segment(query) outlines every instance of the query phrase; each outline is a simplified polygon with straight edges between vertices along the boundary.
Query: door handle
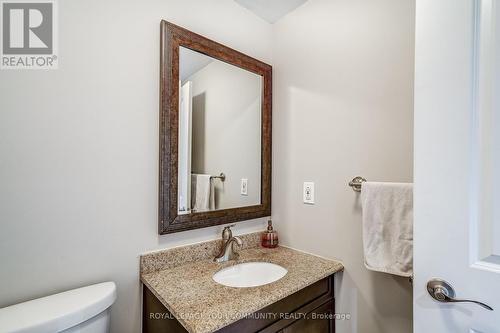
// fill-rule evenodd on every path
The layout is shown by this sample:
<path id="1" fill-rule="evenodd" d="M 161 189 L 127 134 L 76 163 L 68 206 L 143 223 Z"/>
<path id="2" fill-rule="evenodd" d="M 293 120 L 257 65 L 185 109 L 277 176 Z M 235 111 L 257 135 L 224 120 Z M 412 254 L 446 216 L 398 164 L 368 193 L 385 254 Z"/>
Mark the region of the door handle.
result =
<path id="1" fill-rule="evenodd" d="M 452 286 L 447 282 L 443 280 L 435 278 L 427 282 L 427 290 L 431 297 L 439 302 L 446 303 L 452 303 L 467 302 L 476 304 L 488 310 L 493 311 L 493 308 L 486 304 L 478 301 L 463 299 L 455 299 L 455 292 Z"/>

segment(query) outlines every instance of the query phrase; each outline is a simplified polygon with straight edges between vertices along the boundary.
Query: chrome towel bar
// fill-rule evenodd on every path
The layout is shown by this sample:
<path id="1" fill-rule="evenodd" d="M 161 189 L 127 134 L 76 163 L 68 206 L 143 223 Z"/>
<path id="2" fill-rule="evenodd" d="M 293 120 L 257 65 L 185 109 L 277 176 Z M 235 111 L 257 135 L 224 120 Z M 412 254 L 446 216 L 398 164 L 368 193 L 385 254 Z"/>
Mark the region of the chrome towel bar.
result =
<path id="1" fill-rule="evenodd" d="M 348 183 L 349 186 L 356 192 L 361 192 L 362 183 L 367 181 L 366 180 L 366 179 L 360 176 L 357 176 Z"/>

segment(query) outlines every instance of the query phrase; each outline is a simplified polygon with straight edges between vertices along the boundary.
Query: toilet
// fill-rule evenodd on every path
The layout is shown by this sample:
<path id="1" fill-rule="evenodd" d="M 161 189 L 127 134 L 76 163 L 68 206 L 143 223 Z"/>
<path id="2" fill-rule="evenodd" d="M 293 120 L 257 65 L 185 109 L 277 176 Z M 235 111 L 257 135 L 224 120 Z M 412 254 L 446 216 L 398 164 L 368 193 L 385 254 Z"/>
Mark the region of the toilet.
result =
<path id="1" fill-rule="evenodd" d="M 59 332 L 68 333 L 109 333 L 109 322 L 110 308 L 116 299 L 116 286 L 114 282 L 104 282 L 25 302 L 0 309 L 0 332 L 5 333 L 55 333 Z"/>

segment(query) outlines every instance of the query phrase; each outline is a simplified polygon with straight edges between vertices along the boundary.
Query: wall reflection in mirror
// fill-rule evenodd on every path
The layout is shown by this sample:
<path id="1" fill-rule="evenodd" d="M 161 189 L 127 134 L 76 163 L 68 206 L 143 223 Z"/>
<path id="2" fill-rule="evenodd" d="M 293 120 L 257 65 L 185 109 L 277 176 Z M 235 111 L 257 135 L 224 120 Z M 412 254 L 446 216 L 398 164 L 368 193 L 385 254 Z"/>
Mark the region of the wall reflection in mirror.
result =
<path id="1" fill-rule="evenodd" d="M 180 46 L 179 61 L 179 121 L 178 172 L 178 214 L 184 214 L 257 205 L 261 204 L 261 138 L 262 76 Z"/>

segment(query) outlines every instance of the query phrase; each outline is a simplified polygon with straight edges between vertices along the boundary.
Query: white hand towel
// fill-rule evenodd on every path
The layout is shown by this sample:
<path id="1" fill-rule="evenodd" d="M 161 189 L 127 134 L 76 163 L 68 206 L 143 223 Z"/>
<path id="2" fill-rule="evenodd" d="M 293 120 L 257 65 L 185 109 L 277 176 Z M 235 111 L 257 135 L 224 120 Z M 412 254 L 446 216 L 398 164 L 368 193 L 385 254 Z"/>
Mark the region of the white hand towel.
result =
<path id="1" fill-rule="evenodd" d="M 361 196 L 363 214 L 363 241 L 365 265 L 368 269 L 406 277 L 411 277 L 413 273 L 413 184 L 395 183 L 363 182 Z"/>
<path id="2" fill-rule="evenodd" d="M 191 187 L 192 209 L 196 212 L 200 212 L 204 211 L 215 210 L 215 190 L 213 182 L 210 175 L 200 174 L 192 174 L 191 179 Z"/>

